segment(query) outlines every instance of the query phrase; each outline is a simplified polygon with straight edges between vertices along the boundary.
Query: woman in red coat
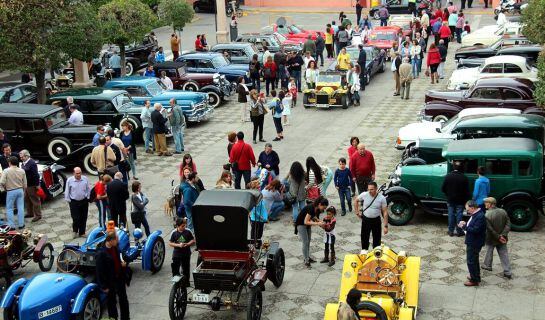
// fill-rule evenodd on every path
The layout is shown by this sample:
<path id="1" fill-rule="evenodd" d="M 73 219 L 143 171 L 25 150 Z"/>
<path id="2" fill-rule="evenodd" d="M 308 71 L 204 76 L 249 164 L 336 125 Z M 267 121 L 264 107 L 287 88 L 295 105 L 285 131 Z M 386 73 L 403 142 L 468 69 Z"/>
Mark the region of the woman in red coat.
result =
<path id="1" fill-rule="evenodd" d="M 195 50 L 198 51 L 204 51 L 204 47 L 201 41 L 201 35 L 198 34 L 195 41 Z"/>
<path id="2" fill-rule="evenodd" d="M 437 72 L 438 67 L 441 62 L 441 56 L 439 52 L 439 51 L 434 43 L 433 42 L 428 50 L 427 57 L 427 71 L 430 75 L 432 84 L 437 83 L 438 83 L 439 76 Z M 448 30 L 448 25 L 447 28 Z M 430 71 L 431 68 L 431 73 Z"/>
<path id="3" fill-rule="evenodd" d="M 440 39 L 444 41 L 445 46 L 448 50 L 448 47 L 449 41 L 452 35 L 452 33 L 448 25 L 448 22 L 444 20 L 443 24 L 439 30 L 439 35 Z"/>

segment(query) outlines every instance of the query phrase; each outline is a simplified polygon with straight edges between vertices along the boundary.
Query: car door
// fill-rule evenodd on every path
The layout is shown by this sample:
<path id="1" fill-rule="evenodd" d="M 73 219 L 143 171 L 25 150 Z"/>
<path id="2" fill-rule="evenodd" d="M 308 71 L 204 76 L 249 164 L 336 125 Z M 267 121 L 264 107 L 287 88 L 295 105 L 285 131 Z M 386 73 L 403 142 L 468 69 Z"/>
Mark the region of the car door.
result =
<path id="1" fill-rule="evenodd" d="M 253 38 L 254 42 L 253 42 L 258 50 L 261 52 L 263 52 L 263 39 L 260 37 L 255 37 Z"/>
<path id="2" fill-rule="evenodd" d="M 197 62 L 197 70 L 202 73 L 215 73 L 216 71 L 212 63 L 212 61 L 205 59 L 199 59 Z"/>
<path id="3" fill-rule="evenodd" d="M 502 88 L 502 96 L 504 101 L 504 105 L 506 106 L 513 107 L 515 106 L 520 109 L 523 110 L 524 108 L 534 106 L 535 102 L 528 100 L 524 100 L 524 99 L 523 95 L 519 92 L 515 90 L 507 88 Z"/>
<path id="4" fill-rule="evenodd" d="M 247 62 L 247 58 L 245 54 L 244 50 L 240 49 L 231 49 L 227 50 L 230 56 L 231 62 L 231 63 L 236 64 L 243 64 Z"/>
<path id="5" fill-rule="evenodd" d="M 19 151 L 27 147 L 22 139 L 22 135 L 17 131 L 16 120 L 15 118 L 0 118 L 0 127 L 2 129 L 7 141 L 11 144 L 13 151 Z"/>
<path id="6" fill-rule="evenodd" d="M 496 197 L 500 196 L 504 196 L 503 187 L 509 185 L 513 182 L 513 163 L 512 159 L 492 158 L 493 157 L 484 159 L 485 175 L 489 179 L 490 183 L 490 196 Z M 472 193 L 473 191 L 473 184 L 472 186 Z"/>
<path id="7" fill-rule="evenodd" d="M 21 86 L 20 88 L 23 94 L 23 98 L 18 102 L 27 103 L 37 103 L 37 91 L 36 87 L 28 85 L 24 85 L 26 86 Z"/>
<path id="8" fill-rule="evenodd" d="M 20 89 L 19 87 L 18 87 L 11 90 L 6 94 L 6 99 L 5 97 L 6 102 L 13 103 L 21 102 L 20 101 L 22 98 L 23 100 L 23 93 Z"/>
<path id="9" fill-rule="evenodd" d="M 32 146 L 32 150 L 30 150 L 33 155 L 47 155 L 47 148 L 49 141 L 51 138 L 45 131 L 46 127 L 43 119 L 39 118 L 21 118 L 17 119 L 19 131 L 22 140 L 26 147 Z"/>
<path id="10" fill-rule="evenodd" d="M 487 107 L 504 107 L 504 102 L 502 98 L 501 92 L 499 88 L 489 87 L 483 87 L 474 89 L 470 96 L 464 100 L 464 108 Z"/>

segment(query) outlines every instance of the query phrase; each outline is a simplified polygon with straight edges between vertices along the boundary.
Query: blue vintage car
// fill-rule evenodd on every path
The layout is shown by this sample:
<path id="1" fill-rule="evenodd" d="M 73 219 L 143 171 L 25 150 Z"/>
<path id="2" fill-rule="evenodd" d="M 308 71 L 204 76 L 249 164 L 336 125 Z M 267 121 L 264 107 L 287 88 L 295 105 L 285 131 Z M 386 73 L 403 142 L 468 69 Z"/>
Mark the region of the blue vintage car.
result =
<path id="1" fill-rule="evenodd" d="M 4 319 L 33 320 L 45 319 L 50 320 L 82 319 L 89 320 L 99 320 L 102 313 L 105 296 L 94 281 L 95 271 L 95 256 L 97 245 L 103 243 L 105 236 L 105 230 L 99 227 L 92 231 L 83 245 L 65 245 L 57 260 L 57 268 L 64 273 L 41 273 L 29 279 L 23 278 L 16 281 L 8 288 L 1 301 L 0 306 L 3 310 Z M 141 241 L 142 232 L 139 228 L 133 231 L 134 243 L 131 247 L 128 230 L 122 228 L 116 229 L 119 240 L 118 247 L 125 262 L 129 263 L 140 259 L 142 263 L 142 269 L 154 273 L 161 269 L 165 258 L 165 245 L 160 231 L 155 231 L 145 240 Z"/>
<path id="2" fill-rule="evenodd" d="M 105 88 L 126 90 L 129 94 L 134 102 L 139 105 L 144 105 L 146 100 L 150 100 L 151 104 L 157 103 L 161 103 L 165 108 L 169 109 L 169 102 L 171 98 L 176 98 L 177 104 L 181 106 L 187 121 L 192 122 L 198 122 L 209 119 L 215 110 L 209 106 L 208 94 L 201 92 L 196 92 L 177 90 L 167 90 L 158 78 L 152 77 L 133 76 L 129 77 L 116 78 L 109 81 L 104 85 Z"/>
<path id="3" fill-rule="evenodd" d="M 236 83 L 239 77 L 241 76 L 245 77 L 246 83 L 250 83 L 249 78 L 249 64 L 231 64 L 221 53 L 213 52 L 194 52 L 184 54 L 178 57 L 176 61 L 180 61 L 186 63 L 186 67 L 189 72 L 202 73 L 218 73 L 225 76 L 228 81 Z"/>

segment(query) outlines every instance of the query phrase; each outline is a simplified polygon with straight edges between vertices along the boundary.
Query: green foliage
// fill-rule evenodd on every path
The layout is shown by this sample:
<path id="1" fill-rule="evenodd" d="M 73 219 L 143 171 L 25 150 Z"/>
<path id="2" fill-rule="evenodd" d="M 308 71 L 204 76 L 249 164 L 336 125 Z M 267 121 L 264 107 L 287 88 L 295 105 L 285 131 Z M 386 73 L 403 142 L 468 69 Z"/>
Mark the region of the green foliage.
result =
<path id="1" fill-rule="evenodd" d="M 545 55 L 543 51 L 542 51 L 539 56 L 538 61 L 538 81 L 535 86 L 534 96 L 538 105 L 541 106 L 545 106 Z"/>
<path id="2" fill-rule="evenodd" d="M 106 38 L 110 43 L 114 43 L 120 46 L 136 41 L 141 41 L 144 35 L 152 30 L 156 23 L 156 17 L 147 5 L 138 0 L 114 0 L 100 7 L 98 11 L 99 18 L 102 22 L 102 29 Z"/>
<path id="3" fill-rule="evenodd" d="M 542 23 L 545 21 L 545 0 L 534 0 L 528 2 L 528 7 L 523 11 L 522 20 L 524 24 L 523 30 L 523 34 L 531 41 L 542 45 L 545 44 L 545 34 Z M 537 103 L 541 106 L 545 106 L 545 54 L 542 50 L 538 60 L 538 80 L 534 94 Z"/>
<path id="4" fill-rule="evenodd" d="M 175 31 L 181 30 L 185 27 L 186 23 L 191 22 L 194 16 L 194 11 L 191 5 L 190 6 L 186 0 L 161 0 L 157 12 L 159 19 L 165 24 L 171 25 Z"/>

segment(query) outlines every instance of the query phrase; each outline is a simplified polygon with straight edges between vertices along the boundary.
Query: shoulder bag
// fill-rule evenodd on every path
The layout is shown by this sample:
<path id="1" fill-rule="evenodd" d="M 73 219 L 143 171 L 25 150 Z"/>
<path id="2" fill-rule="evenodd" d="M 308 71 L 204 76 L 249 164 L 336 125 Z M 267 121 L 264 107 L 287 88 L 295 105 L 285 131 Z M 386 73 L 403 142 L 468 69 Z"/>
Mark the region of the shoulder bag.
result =
<path id="1" fill-rule="evenodd" d="M 107 154 L 108 146 L 105 145 L 104 150 L 105 165 L 104 174 L 108 174 L 109 175 L 113 178 L 116 173 L 119 172 L 119 168 L 117 165 L 108 167 L 107 165 L 108 157 L 107 159 Z"/>
<path id="2" fill-rule="evenodd" d="M 239 170 L 238 169 L 238 161 L 239 161 L 245 146 L 245 143 L 244 143 L 242 148 L 240 152 L 238 157 L 235 159 L 231 165 L 231 168 L 235 171 Z"/>

